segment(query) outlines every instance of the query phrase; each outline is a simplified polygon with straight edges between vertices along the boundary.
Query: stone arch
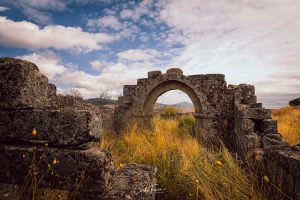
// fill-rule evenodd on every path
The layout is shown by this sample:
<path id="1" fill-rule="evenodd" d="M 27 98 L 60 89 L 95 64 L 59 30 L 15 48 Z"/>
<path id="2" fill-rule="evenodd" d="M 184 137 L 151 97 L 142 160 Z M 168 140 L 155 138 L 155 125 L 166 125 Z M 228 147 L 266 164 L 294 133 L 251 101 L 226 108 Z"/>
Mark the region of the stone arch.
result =
<path id="1" fill-rule="evenodd" d="M 120 133 L 128 128 L 132 121 L 141 120 L 145 124 L 149 124 L 149 118 L 151 118 L 154 105 L 159 96 L 168 91 L 177 89 L 180 90 L 188 95 L 193 103 L 195 111 L 194 116 L 196 120 L 196 135 L 199 140 L 202 139 L 206 140 L 205 137 L 214 136 L 217 132 L 217 125 L 220 124 L 215 116 L 219 113 L 216 106 L 218 104 L 223 103 L 223 95 L 226 88 L 226 83 L 223 75 L 219 74 L 214 74 L 185 76 L 180 68 L 171 68 L 164 73 L 157 71 L 148 72 L 148 78 L 144 78 L 138 79 L 136 85 L 124 85 L 123 92 L 123 96 L 118 99 L 118 106 L 115 112 L 114 123 L 116 131 Z M 200 128 L 202 128 L 202 133 L 200 138 Z"/>
<path id="2" fill-rule="evenodd" d="M 148 93 L 143 105 L 143 109 L 146 115 L 147 114 L 151 114 L 153 111 L 154 104 L 156 103 L 158 97 L 167 92 L 173 90 L 179 90 L 183 92 L 188 95 L 193 104 L 196 113 L 200 113 L 202 111 L 202 107 L 201 102 L 198 96 L 195 92 L 190 86 L 185 83 L 179 81 L 173 80 L 167 80 L 157 85 Z"/>

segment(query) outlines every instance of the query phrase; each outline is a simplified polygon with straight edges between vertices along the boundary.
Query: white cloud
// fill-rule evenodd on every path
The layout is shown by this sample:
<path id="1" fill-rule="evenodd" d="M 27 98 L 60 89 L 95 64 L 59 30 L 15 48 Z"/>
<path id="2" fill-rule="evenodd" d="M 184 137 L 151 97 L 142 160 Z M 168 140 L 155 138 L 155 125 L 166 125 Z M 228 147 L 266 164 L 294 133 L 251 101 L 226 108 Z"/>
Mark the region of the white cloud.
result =
<path id="1" fill-rule="evenodd" d="M 67 68 L 63 65 L 61 63 L 61 57 L 57 56 L 53 51 L 44 51 L 44 52 L 28 54 L 28 55 L 19 56 L 18 58 L 22 59 L 35 63 L 38 67 L 41 72 L 49 78 L 51 79 L 55 77 L 56 75 L 60 75 L 67 71 Z"/>
<path id="2" fill-rule="evenodd" d="M 111 96 L 116 98 L 121 95 L 122 91 L 122 86 L 126 84 L 135 84 L 137 78 L 141 77 L 146 76 L 148 70 L 152 69 L 147 65 L 143 68 L 137 65 L 126 65 L 122 63 L 110 63 L 110 65 L 104 67 L 98 75 L 92 75 L 83 71 L 79 70 L 69 70 L 58 77 L 55 81 L 56 84 L 62 84 L 70 88 L 76 88 L 82 94 L 84 98 L 91 98 L 96 97 L 103 92 L 107 92 Z"/>
<path id="3" fill-rule="evenodd" d="M 0 12 L 3 12 L 9 10 L 9 8 L 1 6 L 0 7 Z"/>
<path id="4" fill-rule="evenodd" d="M 300 1 L 294 1 L 290 0 L 284 1 L 277 0 L 271 1 L 264 0 L 250 1 L 229 1 L 231 0 L 218 1 L 192 0 L 188 3 L 178 0 L 164 1 L 159 4 L 160 15 L 160 19 L 166 23 L 171 29 L 168 33 L 167 41 L 172 45 L 181 43 L 184 47 L 179 56 L 175 57 L 171 63 L 174 65 L 181 66 L 185 73 L 191 74 L 208 73 L 224 73 L 228 83 L 236 84 L 245 82 L 256 85 L 257 94 L 274 93 L 300 93 L 296 86 L 300 86 L 300 80 L 288 78 L 280 81 L 274 78 L 273 74 L 282 74 L 288 70 L 295 74 L 300 71 L 299 60 L 294 59 L 299 55 L 300 41 L 298 37 L 300 33 Z M 259 84 L 262 82 L 268 82 L 268 84 Z"/>
<path id="5" fill-rule="evenodd" d="M 118 30 L 122 28 L 122 25 L 116 17 L 112 15 L 108 15 L 103 17 L 102 17 L 98 19 L 89 19 L 87 25 L 91 27 L 97 26 L 98 27 L 113 28 L 111 29 Z"/>
<path id="6" fill-rule="evenodd" d="M 88 52 L 94 50 L 98 50 L 102 48 L 102 44 L 114 41 L 117 38 L 103 33 L 93 33 L 85 32 L 79 27 L 67 27 L 59 25 L 51 25 L 41 28 L 35 24 L 30 22 L 24 21 L 16 22 L 6 18 L 0 16 L 0 27 L 2 27 L 0 30 L 0 44 L 11 47 L 18 47 L 38 49 L 50 48 L 50 47 L 58 49 L 71 49 L 80 52 Z M 15 34 L 17 33 L 23 33 L 21 34 Z"/>
<path id="7" fill-rule="evenodd" d="M 134 21 L 138 21 L 143 15 L 147 15 L 149 17 L 153 18 L 155 13 L 153 9 L 151 9 L 151 6 L 155 5 L 154 4 L 153 0 L 144 0 L 139 3 L 131 10 L 127 8 L 122 10 L 120 13 L 120 17 L 123 19 L 129 19 L 129 18 L 133 20 Z"/>
<path id="8" fill-rule="evenodd" d="M 150 60 L 154 58 L 159 56 L 159 52 L 157 50 L 153 49 L 144 49 L 146 50 L 140 49 L 131 49 L 124 51 L 117 54 L 119 58 L 128 60 L 133 61 L 145 61 Z"/>
<path id="9" fill-rule="evenodd" d="M 96 61 L 91 61 L 90 64 L 91 65 L 93 69 L 98 70 L 99 70 L 103 67 L 103 63 L 101 61 L 95 60 Z"/>
<path id="10" fill-rule="evenodd" d="M 54 0 L 25 0 L 27 1 L 21 0 L 16 0 L 12 1 L 8 0 L 3 0 L 5 1 L 9 4 L 16 8 L 31 20 L 43 24 L 48 24 L 52 22 L 52 18 L 51 14 L 46 11 L 53 10 L 58 11 L 65 10 L 67 6 L 68 1 Z"/>
<path id="11" fill-rule="evenodd" d="M 129 18 L 133 16 L 133 11 L 132 11 L 128 9 L 125 9 L 120 12 L 120 17 L 123 19 Z"/>
<path id="12" fill-rule="evenodd" d="M 49 9 L 58 10 L 62 10 L 66 8 L 66 3 L 65 1 L 55 0 L 25 0 L 27 1 L 21 0 L 15 0 L 12 2 L 18 5 L 23 7 L 40 8 L 46 10 L 51 10 Z"/>
<path id="13" fill-rule="evenodd" d="M 103 63 L 103 65 L 100 69 L 98 74 L 94 75 L 88 73 L 79 68 L 75 67 L 71 64 L 64 63 L 61 57 L 56 54 L 52 51 L 43 51 L 41 52 L 37 52 L 26 55 L 20 56 L 18 58 L 30 61 L 36 64 L 41 72 L 45 75 L 59 88 L 58 93 L 63 94 L 71 88 L 75 88 L 81 93 L 84 98 L 91 98 L 99 96 L 103 92 L 107 92 L 111 96 L 115 98 L 122 94 L 122 86 L 126 84 L 136 84 L 136 80 L 141 77 L 146 77 L 148 71 L 155 70 L 153 67 L 153 63 L 143 63 L 143 68 L 139 67 L 141 65 L 136 63 L 126 64 L 119 62 L 114 63 L 110 62 L 101 62 L 103 61 L 96 62 L 96 60 L 91 62 L 96 64 Z"/>

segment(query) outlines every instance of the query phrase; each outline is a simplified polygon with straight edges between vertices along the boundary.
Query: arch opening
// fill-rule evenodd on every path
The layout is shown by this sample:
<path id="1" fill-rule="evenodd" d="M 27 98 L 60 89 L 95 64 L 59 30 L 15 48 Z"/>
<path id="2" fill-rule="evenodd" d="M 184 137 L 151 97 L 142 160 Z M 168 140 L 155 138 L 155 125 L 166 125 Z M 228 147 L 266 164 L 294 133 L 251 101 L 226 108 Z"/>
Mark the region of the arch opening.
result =
<path id="1" fill-rule="evenodd" d="M 173 90 L 179 90 L 187 94 L 191 101 L 194 107 L 195 113 L 201 113 L 202 109 L 201 102 L 198 96 L 194 90 L 191 87 L 184 83 L 177 81 L 170 80 L 161 83 L 154 87 L 148 94 L 145 100 L 144 105 L 144 113 L 151 116 L 153 113 L 153 109 L 158 97 L 167 92 Z M 203 122 L 199 115 L 194 115 L 196 124 L 195 125 L 195 135 L 199 142 L 200 140 L 201 142 L 201 135 L 200 131 L 203 126 Z"/>
<path id="2" fill-rule="evenodd" d="M 182 91 L 184 93 L 188 96 L 192 103 L 194 108 L 195 113 L 200 113 L 202 109 L 200 100 L 197 95 L 192 88 L 185 84 L 181 82 L 177 81 L 167 81 L 158 85 L 151 90 L 147 96 L 144 103 L 144 113 L 148 115 L 153 113 L 153 109 L 156 102 L 159 97 L 169 91 L 176 90 Z"/>
<path id="3" fill-rule="evenodd" d="M 172 90 L 165 92 L 165 93 L 158 97 L 154 107 L 154 112 L 157 113 L 164 114 L 166 110 L 170 109 L 174 112 L 179 114 L 190 113 L 194 113 L 195 111 L 194 106 L 189 96 L 185 93 L 180 90 Z"/>

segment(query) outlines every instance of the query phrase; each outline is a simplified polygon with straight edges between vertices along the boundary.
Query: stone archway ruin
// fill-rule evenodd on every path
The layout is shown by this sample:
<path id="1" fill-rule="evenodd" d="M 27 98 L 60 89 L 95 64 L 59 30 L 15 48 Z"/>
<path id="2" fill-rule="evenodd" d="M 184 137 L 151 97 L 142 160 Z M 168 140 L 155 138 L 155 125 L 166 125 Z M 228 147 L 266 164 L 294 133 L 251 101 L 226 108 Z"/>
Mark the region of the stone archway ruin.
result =
<path id="1" fill-rule="evenodd" d="M 136 196 L 134 188 L 143 184 L 151 185 L 156 183 L 156 167 L 133 164 L 129 164 L 122 170 L 114 169 L 111 155 L 106 151 L 94 149 L 90 142 L 101 139 L 102 127 L 108 121 L 113 121 L 112 117 L 106 120 L 98 108 L 85 103 L 74 97 L 56 95 L 56 86 L 48 82 L 46 77 L 40 73 L 36 65 L 26 61 L 10 58 L 0 58 L 0 179 L 0 183 L 22 185 L 28 173 L 28 168 L 32 162 L 34 151 L 38 155 L 47 154 L 37 172 L 41 175 L 48 169 L 47 164 L 57 158 L 60 162 L 59 167 L 54 170 L 59 176 L 48 177 L 41 182 L 41 187 L 54 188 L 71 191 L 78 191 L 75 196 L 70 193 L 72 199 L 141 199 L 141 196 Z M 119 98 L 117 108 L 114 114 L 115 128 L 121 131 L 128 126 L 131 120 L 136 118 L 148 120 L 152 113 L 152 107 L 157 97 L 168 90 L 179 89 L 189 95 L 195 107 L 195 116 L 203 130 L 203 138 L 208 141 L 213 141 L 216 135 L 220 136 L 223 141 L 231 151 L 236 153 L 242 158 L 250 156 L 256 158 L 262 168 L 261 173 L 269 176 L 271 181 L 277 179 L 282 186 L 283 191 L 292 199 L 300 199 L 300 145 L 291 146 L 283 141 L 277 130 L 277 122 L 271 118 L 271 110 L 263 108 L 261 103 L 257 103 L 253 85 L 227 85 L 223 74 L 213 74 L 185 76 L 180 69 L 170 69 L 165 73 L 158 71 L 148 72 L 148 78 L 138 79 L 137 85 L 124 85 L 124 96 Z M 81 188 L 77 188 L 77 178 L 81 177 L 83 172 L 86 176 L 82 179 Z M 154 200 L 155 195 L 147 192 L 143 197 Z M 30 133 L 34 127 L 38 132 L 37 136 Z"/>
<path id="2" fill-rule="evenodd" d="M 277 121 L 272 119 L 270 109 L 263 108 L 261 103 L 257 103 L 254 86 L 246 84 L 234 85 L 227 85 L 224 74 L 204 74 L 185 76 L 181 70 L 176 68 L 172 68 L 163 73 L 160 71 L 154 71 L 148 72 L 148 78 L 137 79 L 137 85 L 125 85 L 123 88 L 123 96 L 118 98 L 118 106 L 114 114 L 114 122 L 116 130 L 120 133 L 125 130 L 130 125 L 132 120 L 139 119 L 149 120 L 152 115 L 152 109 L 157 97 L 170 90 L 178 89 L 186 93 L 190 98 L 194 105 L 195 111 L 194 115 L 196 119 L 197 125 L 196 129 L 202 127 L 201 135 L 196 135 L 203 140 L 205 144 L 217 143 L 216 138 L 220 139 L 227 147 L 241 159 L 250 158 L 256 159 L 262 166 L 262 172 L 272 178 L 273 180 L 278 179 L 287 195 L 293 199 L 300 199 L 300 192 L 299 188 L 300 180 L 300 150 L 299 145 L 292 147 L 282 140 L 282 136 L 277 129 Z"/>
<path id="3" fill-rule="evenodd" d="M 219 132 L 219 127 L 213 125 L 216 124 L 215 120 L 222 119 L 218 116 L 221 112 L 220 108 L 223 108 L 219 105 L 225 102 L 222 101 L 222 96 L 225 92 L 226 86 L 224 75 L 220 74 L 197 75 L 189 76 L 183 75 L 182 69 L 171 68 L 164 74 L 159 71 L 153 71 L 148 73 L 148 78 L 138 79 L 137 85 L 124 85 L 124 96 L 118 99 L 119 105 L 115 113 L 116 126 L 119 130 L 124 128 L 129 124 L 132 119 L 139 118 L 151 118 L 154 104 L 159 96 L 168 91 L 177 89 L 187 94 L 193 103 L 195 111 L 194 115 L 196 119 L 196 135 L 199 140 L 204 139 L 209 140 L 208 136 L 215 136 L 215 134 Z M 200 127 L 202 131 L 204 138 L 200 138 Z M 214 91 L 210 89 L 214 87 Z"/>

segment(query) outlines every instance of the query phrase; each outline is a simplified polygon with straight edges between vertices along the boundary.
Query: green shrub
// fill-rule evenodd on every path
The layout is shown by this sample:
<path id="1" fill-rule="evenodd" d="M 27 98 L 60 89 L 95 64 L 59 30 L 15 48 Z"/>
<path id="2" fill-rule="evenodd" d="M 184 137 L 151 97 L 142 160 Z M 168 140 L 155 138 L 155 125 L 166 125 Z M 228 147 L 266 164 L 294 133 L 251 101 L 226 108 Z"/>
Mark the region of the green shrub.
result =
<path id="1" fill-rule="evenodd" d="M 183 129 L 187 131 L 191 134 L 193 135 L 195 132 L 195 117 L 191 114 L 187 114 L 189 115 L 185 115 L 181 117 L 180 118 L 178 122 L 178 126 L 181 130 Z"/>
<path id="2" fill-rule="evenodd" d="M 180 111 L 175 107 L 169 106 L 165 106 L 163 110 L 163 115 L 170 118 L 174 117 L 172 118 L 176 117 L 176 114 Z"/>

